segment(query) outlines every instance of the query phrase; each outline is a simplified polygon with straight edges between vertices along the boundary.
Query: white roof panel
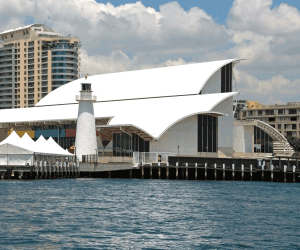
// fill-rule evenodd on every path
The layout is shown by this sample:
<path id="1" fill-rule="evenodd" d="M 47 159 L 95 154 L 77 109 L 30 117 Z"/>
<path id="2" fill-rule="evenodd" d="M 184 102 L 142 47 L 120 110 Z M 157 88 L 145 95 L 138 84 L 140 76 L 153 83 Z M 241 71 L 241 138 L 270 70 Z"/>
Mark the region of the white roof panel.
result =
<path id="1" fill-rule="evenodd" d="M 58 88 L 50 93 L 35 105 L 40 106 L 76 103 L 75 96 L 80 92 L 80 83 L 91 83 L 92 85 L 93 94 L 97 96 L 97 101 L 118 100 L 167 96 L 198 94 L 201 90 L 207 81 L 218 69 L 227 64 L 240 60 L 241 59 L 232 59 L 228 60 L 216 61 L 211 62 L 190 64 L 177 66 L 150 69 L 124 72 L 106 74 L 91 76 L 86 80 L 82 78 L 71 82 Z"/>
<path id="2" fill-rule="evenodd" d="M 112 118 L 108 125 L 119 125 L 123 124 L 136 126 L 149 134 L 153 137 L 158 138 L 166 129 L 185 117 L 195 114 L 206 113 L 213 113 L 212 110 L 215 106 L 224 100 L 236 94 L 234 91 L 230 93 L 224 93 L 183 96 L 154 98 L 104 102 L 99 102 L 94 104 L 94 110 L 95 118 Z M 76 120 L 78 112 L 78 104 L 72 104 L 68 105 L 48 106 L 23 109 L 0 110 L 0 123 L 16 123 L 40 121 L 71 120 Z"/>

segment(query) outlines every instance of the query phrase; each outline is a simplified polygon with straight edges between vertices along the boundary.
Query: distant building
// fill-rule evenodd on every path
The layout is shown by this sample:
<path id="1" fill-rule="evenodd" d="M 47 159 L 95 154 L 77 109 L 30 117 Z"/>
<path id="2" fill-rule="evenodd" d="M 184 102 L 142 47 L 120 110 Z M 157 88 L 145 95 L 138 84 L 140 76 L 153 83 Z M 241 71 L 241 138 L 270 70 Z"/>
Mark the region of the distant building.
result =
<path id="1" fill-rule="evenodd" d="M 79 59 L 80 50 L 79 39 L 72 37 L 65 37 L 60 34 L 53 31 L 49 26 L 42 24 L 35 24 L 6 31 L 0 33 L 0 109 L 6 109 L 28 107 L 33 107 L 36 103 L 53 90 L 71 81 L 78 79 L 80 74 L 79 69 L 80 64 Z"/>
<path id="2" fill-rule="evenodd" d="M 251 102 L 254 106 L 250 105 L 247 109 L 242 111 L 241 120 L 259 120 L 264 122 L 275 128 L 282 134 L 286 137 L 292 136 L 295 137 L 300 138 L 300 102 L 290 102 L 285 105 L 263 105 L 256 102 Z"/>
<path id="3" fill-rule="evenodd" d="M 244 109 L 247 108 L 247 102 L 249 101 L 243 100 L 234 100 L 233 103 L 234 118 L 237 120 L 240 120 L 241 109 L 242 110 Z"/>

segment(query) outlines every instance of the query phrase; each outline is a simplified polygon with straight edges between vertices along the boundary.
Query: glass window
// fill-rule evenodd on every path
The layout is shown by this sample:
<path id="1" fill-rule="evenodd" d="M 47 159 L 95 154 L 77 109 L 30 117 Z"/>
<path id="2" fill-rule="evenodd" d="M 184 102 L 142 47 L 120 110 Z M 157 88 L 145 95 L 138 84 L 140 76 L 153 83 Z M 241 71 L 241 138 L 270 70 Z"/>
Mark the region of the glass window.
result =
<path id="1" fill-rule="evenodd" d="M 263 113 L 262 110 L 258 110 L 258 116 L 262 116 Z"/>
<path id="2" fill-rule="evenodd" d="M 274 110 L 265 110 L 265 115 L 274 115 Z"/>
<path id="3" fill-rule="evenodd" d="M 291 121 L 297 121 L 297 117 L 291 117 Z"/>
<path id="4" fill-rule="evenodd" d="M 297 109 L 289 109 L 289 114 L 297 114 Z"/>
<path id="5" fill-rule="evenodd" d="M 280 131 L 281 128 L 281 124 L 278 124 L 277 127 Z"/>
<path id="6" fill-rule="evenodd" d="M 221 68 L 221 93 L 228 92 L 232 92 L 232 63 L 231 63 L 227 65 L 226 65 Z"/>
<path id="7" fill-rule="evenodd" d="M 198 115 L 198 152 L 217 152 L 218 147 L 217 145 L 218 125 L 218 118 L 213 116 L 207 115 Z"/>

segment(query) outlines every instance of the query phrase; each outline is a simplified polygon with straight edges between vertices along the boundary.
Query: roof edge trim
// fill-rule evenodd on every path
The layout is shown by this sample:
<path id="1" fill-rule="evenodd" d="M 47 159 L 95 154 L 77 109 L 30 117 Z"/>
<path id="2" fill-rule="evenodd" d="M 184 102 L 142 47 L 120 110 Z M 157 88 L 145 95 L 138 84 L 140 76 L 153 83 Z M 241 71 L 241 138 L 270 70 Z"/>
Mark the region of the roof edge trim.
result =
<path id="1" fill-rule="evenodd" d="M 204 82 L 204 83 L 201 87 L 198 93 L 198 94 L 202 91 L 203 87 L 207 84 L 208 80 L 220 69 L 224 66 L 228 64 L 233 62 L 237 62 L 242 60 L 246 60 L 241 58 L 239 59 L 231 59 L 227 60 L 230 61 L 223 64 L 214 71 L 213 72 Z"/>

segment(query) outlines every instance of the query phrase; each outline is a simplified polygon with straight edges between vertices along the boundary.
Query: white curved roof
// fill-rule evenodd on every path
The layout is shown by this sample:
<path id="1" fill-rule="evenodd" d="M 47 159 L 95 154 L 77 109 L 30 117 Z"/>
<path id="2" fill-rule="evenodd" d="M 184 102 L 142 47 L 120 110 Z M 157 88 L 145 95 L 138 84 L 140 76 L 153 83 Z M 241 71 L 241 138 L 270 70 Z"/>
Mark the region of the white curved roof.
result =
<path id="1" fill-rule="evenodd" d="M 86 80 L 82 78 L 71 82 L 58 88 L 50 93 L 39 102 L 35 106 L 41 106 L 76 103 L 75 96 L 80 92 L 80 83 L 87 82 L 92 84 L 92 89 L 97 98 L 98 101 L 117 100 L 167 96 L 187 95 L 198 94 L 201 90 L 209 78 L 218 70 L 225 65 L 239 60 L 241 59 L 230 59 L 226 60 L 191 64 L 176 66 L 160 68 L 123 72 L 91 76 Z"/>
<path id="2" fill-rule="evenodd" d="M 236 94 L 235 91 L 230 93 L 225 93 L 209 94 L 185 96 L 152 98 L 105 102 L 99 102 L 94 104 L 94 110 L 95 118 L 111 118 L 108 125 L 131 125 L 141 129 L 154 138 L 159 138 L 164 131 L 175 123 L 184 118 L 194 114 L 207 113 L 216 113 L 212 111 L 215 106 L 224 100 Z M 78 112 L 78 104 L 63 105 L 38 107 L 31 108 L 4 110 L 0 110 L 0 123 L 12 123 L 33 122 L 44 121 L 67 120 L 76 120 Z"/>
<path id="3" fill-rule="evenodd" d="M 128 125 L 132 125 L 142 130 L 153 137 L 157 139 L 170 127 L 181 120 L 189 116 L 197 114 L 206 113 L 221 115 L 225 115 L 211 111 L 218 104 L 224 100 L 236 94 L 234 91 L 230 93 L 224 93 L 200 95 L 162 98 L 137 100 L 133 100 L 125 102 L 121 105 L 117 106 L 119 110 L 121 106 L 121 111 L 109 121 L 109 125 L 115 125 L 115 126 L 124 124 Z M 114 105 L 118 105 L 118 102 L 114 102 Z M 137 105 L 133 105 L 135 101 Z"/>

